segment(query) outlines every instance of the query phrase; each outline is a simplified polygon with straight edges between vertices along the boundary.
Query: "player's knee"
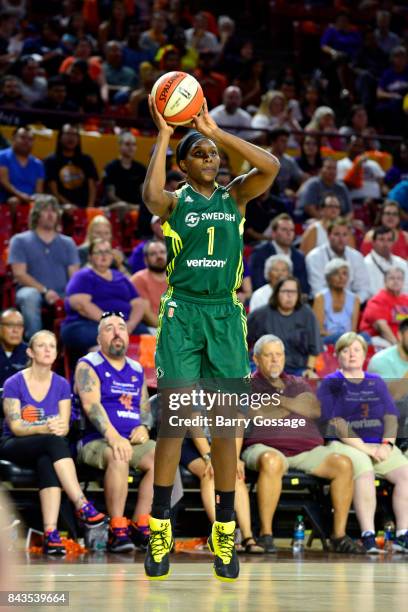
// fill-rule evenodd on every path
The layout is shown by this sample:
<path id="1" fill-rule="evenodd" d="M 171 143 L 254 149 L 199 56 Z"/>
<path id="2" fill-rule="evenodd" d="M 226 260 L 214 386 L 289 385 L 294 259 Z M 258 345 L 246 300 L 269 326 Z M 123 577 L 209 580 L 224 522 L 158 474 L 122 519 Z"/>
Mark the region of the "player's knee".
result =
<path id="1" fill-rule="evenodd" d="M 277 453 L 271 452 L 266 452 L 261 455 L 258 461 L 258 468 L 260 472 L 262 471 L 271 474 L 282 474 L 284 470 L 284 465 L 281 457 Z"/>

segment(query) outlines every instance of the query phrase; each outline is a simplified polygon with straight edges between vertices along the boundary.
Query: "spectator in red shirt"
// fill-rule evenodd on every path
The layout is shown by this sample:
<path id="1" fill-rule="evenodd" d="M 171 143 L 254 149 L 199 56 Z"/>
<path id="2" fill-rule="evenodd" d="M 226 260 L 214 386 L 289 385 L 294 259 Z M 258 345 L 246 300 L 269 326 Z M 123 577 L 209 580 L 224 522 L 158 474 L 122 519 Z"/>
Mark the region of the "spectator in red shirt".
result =
<path id="1" fill-rule="evenodd" d="M 368 301 L 360 324 L 360 331 L 367 332 L 372 336 L 373 344 L 382 347 L 387 347 L 398 343 L 397 334 L 399 325 L 402 320 L 408 317 L 408 294 L 403 293 L 404 277 L 404 271 L 396 266 L 392 266 L 385 274 L 385 288 L 381 290 Z"/>
<path id="2" fill-rule="evenodd" d="M 326 445 L 313 419 L 320 418 L 320 405 L 305 380 L 284 373 L 285 361 L 284 345 L 276 335 L 264 335 L 256 343 L 254 349 L 254 358 L 257 368 L 252 380 L 253 386 L 252 398 L 265 394 L 271 395 L 271 403 L 256 410 L 253 404 L 252 416 L 263 419 L 282 419 L 282 426 L 274 427 L 268 424 L 257 424 L 247 431 L 243 444 L 244 448 L 242 458 L 248 468 L 259 472 L 257 487 L 257 495 L 261 529 L 258 543 L 269 553 L 276 552 L 272 535 L 272 522 L 280 496 L 283 476 L 289 468 L 300 470 L 331 481 L 330 487 L 334 513 L 333 519 L 333 533 L 331 541 L 333 551 L 343 553 L 360 554 L 364 552 L 359 545 L 354 542 L 347 536 L 345 531 L 353 493 L 352 466 L 348 458 L 332 451 Z M 278 405 L 274 402 L 277 395 Z"/>
<path id="3" fill-rule="evenodd" d="M 400 226 L 401 222 L 401 211 L 397 202 L 390 200 L 386 200 L 381 209 L 376 223 L 375 224 L 376 227 L 383 226 L 393 231 L 394 235 L 394 240 L 391 252 L 392 254 L 403 258 L 408 259 L 408 233 L 402 230 Z M 372 241 L 374 232 L 374 228 L 367 232 L 361 245 L 360 250 L 363 255 L 367 255 L 371 251 L 373 246 Z"/>
<path id="4" fill-rule="evenodd" d="M 167 255 L 166 245 L 162 241 L 150 240 L 143 246 L 144 258 L 146 268 L 137 272 L 131 277 L 131 281 L 135 287 L 139 295 L 148 301 L 156 319 L 156 326 L 157 328 L 161 296 L 167 289 L 166 271 Z"/>

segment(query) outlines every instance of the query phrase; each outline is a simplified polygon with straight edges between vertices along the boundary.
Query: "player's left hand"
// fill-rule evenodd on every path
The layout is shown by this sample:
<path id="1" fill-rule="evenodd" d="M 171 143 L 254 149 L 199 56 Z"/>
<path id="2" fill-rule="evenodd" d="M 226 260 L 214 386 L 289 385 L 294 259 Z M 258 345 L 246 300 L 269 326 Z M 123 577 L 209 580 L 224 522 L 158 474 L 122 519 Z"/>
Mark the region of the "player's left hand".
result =
<path id="1" fill-rule="evenodd" d="M 216 132 L 219 128 L 214 119 L 210 116 L 206 99 L 204 99 L 202 110 L 199 115 L 193 115 L 192 122 L 196 130 L 197 130 L 205 136 L 209 138 L 213 138 Z"/>
<path id="2" fill-rule="evenodd" d="M 146 442 L 150 439 L 149 433 L 147 429 L 144 425 L 142 425 L 134 428 L 131 432 L 130 437 L 129 435 L 130 443 L 133 444 L 142 444 Z"/>

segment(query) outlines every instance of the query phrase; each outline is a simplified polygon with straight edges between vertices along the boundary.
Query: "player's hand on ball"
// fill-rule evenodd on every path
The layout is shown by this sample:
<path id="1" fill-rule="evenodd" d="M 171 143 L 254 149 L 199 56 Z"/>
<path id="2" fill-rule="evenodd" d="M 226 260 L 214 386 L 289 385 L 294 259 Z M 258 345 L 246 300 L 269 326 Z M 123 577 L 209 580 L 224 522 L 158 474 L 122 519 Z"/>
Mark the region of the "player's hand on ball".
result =
<path id="1" fill-rule="evenodd" d="M 219 129 L 216 123 L 209 113 L 206 99 L 204 99 L 203 107 L 201 113 L 198 115 L 193 115 L 192 122 L 195 128 L 206 137 L 213 138 L 217 130 Z"/>
<path id="2" fill-rule="evenodd" d="M 156 126 L 160 132 L 167 133 L 171 136 L 174 132 L 175 128 L 168 124 L 163 117 L 158 111 L 155 101 L 152 95 L 149 95 L 148 99 L 149 109 L 153 120 Z"/>

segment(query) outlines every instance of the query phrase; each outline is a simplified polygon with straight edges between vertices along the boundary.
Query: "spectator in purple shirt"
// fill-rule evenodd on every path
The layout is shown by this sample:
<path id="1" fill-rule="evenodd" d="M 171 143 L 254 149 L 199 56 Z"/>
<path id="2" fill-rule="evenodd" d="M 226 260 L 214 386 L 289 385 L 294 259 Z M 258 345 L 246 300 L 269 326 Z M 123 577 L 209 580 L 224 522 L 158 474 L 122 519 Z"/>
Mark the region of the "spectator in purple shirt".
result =
<path id="1" fill-rule="evenodd" d="M 354 78 L 349 66 L 352 60 L 354 60 L 361 46 L 362 42 L 361 36 L 358 30 L 350 21 L 348 13 L 345 10 L 338 13 L 334 26 L 330 25 L 324 32 L 320 44 L 322 52 L 331 58 L 326 68 L 326 74 L 329 81 L 327 92 L 330 101 L 335 101 L 342 88 L 349 90 L 354 85 Z"/>
<path id="2" fill-rule="evenodd" d="M 331 442 L 335 451 L 346 455 L 352 460 L 355 480 L 354 491 L 354 506 L 361 529 L 363 543 L 368 553 L 385 552 L 376 546 L 374 520 L 376 504 L 375 474 L 391 482 L 394 486 L 392 498 L 397 530 L 393 548 L 396 552 L 408 552 L 408 460 L 395 445 L 397 427 L 398 411 L 384 381 L 377 375 L 364 372 L 363 367 L 367 351 L 367 344 L 362 337 L 353 332 L 349 332 L 340 337 L 335 346 L 340 369 L 323 380 L 318 392 L 321 408 L 322 419 L 332 427 L 340 441 Z"/>
<path id="3" fill-rule="evenodd" d="M 348 13 L 343 11 L 338 13 L 336 20 L 334 25 L 330 25 L 323 33 L 321 41 L 321 47 L 322 51 L 330 55 L 332 59 L 336 60 L 342 56 L 348 59 L 354 58 L 358 51 L 362 43 L 361 36 L 357 29 L 350 22 Z"/>
<path id="4" fill-rule="evenodd" d="M 39 495 L 44 527 L 44 554 L 65 554 L 66 550 L 61 540 L 57 527 L 62 488 L 75 506 L 77 518 L 86 526 L 93 527 L 104 524 L 106 518 L 104 514 L 98 512 L 83 494 L 78 481 L 66 436 L 69 430 L 71 407 L 71 395 L 70 388 L 66 380 L 51 370 L 57 355 L 57 341 L 54 334 L 45 330 L 41 330 L 32 336 L 28 345 L 27 354 L 30 359 L 29 367 L 13 375 L 4 383 L 3 402 L 5 421 L 0 448 L 1 457 L 25 467 L 34 467 L 37 473 L 40 491 Z"/>
<path id="5" fill-rule="evenodd" d="M 406 94 L 408 94 L 408 53 L 404 46 L 399 46 L 394 48 L 391 54 L 391 67 L 386 70 L 382 75 L 378 83 L 377 94 L 378 103 L 377 110 L 379 114 L 379 124 L 383 125 L 385 132 L 400 135 L 406 121 L 403 109 L 403 101 Z"/>
<path id="6" fill-rule="evenodd" d="M 148 521 L 153 494 L 153 475 L 155 442 L 149 437 L 149 428 L 152 424 L 147 388 L 142 365 L 126 356 L 129 343 L 129 333 L 123 316 L 108 313 L 101 317 L 98 328 L 99 351 L 89 353 L 79 361 L 75 375 L 75 387 L 87 418 L 86 432 L 79 450 L 79 459 L 85 463 L 105 471 L 104 489 L 106 505 L 110 518 L 108 548 L 109 552 L 124 552 L 133 551 L 135 546 L 147 545 Z M 124 516 L 128 489 L 129 466 L 142 472 L 143 476 L 138 489 L 138 498 L 131 521 Z"/>
<path id="7" fill-rule="evenodd" d="M 91 242 L 89 249 L 89 266 L 81 269 L 75 274 L 67 285 L 65 305 L 67 317 L 62 326 L 62 338 L 65 345 L 70 349 L 82 354 L 97 343 L 98 323 L 103 313 L 107 311 L 123 312 L 129 334 L 135 330 L 143 317 L 145 307 L 144 302 L 138 295 L 133 285 L 125 275 L 117 270 L 112 270 L 111 266 L 113 258 L 111 245 L 109 241 L 98 239 Z"/>

